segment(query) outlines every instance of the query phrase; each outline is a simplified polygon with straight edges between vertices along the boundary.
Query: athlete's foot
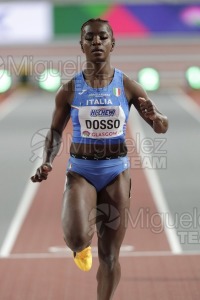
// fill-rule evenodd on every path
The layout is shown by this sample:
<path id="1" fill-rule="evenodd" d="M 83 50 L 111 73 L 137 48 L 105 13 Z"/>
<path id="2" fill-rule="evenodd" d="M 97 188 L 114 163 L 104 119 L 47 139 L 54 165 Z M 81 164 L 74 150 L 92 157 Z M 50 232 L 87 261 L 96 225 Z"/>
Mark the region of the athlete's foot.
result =
<path id="1" fill-rule="evenodd" d="M 79 252 L 74 252 L 74 261 L 80 270 L 81 269 L 83 271 L 89 271 L 91 269 L 92 265 L 92 257 L 91 248 L 90 246 Z"/>

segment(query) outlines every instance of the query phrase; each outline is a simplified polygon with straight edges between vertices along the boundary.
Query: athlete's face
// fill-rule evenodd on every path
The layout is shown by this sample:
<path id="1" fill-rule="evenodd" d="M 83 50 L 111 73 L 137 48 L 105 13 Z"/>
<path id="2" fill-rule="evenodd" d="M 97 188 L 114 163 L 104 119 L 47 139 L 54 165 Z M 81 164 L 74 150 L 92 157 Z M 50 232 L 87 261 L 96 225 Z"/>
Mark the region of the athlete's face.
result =
<path id="1" fill-rule="evenodd" d="M 106 61 L 110 54 L 113 50 L 114 46 L 114 40 L 112 36 L 112 34 L 107 24 L 106 24 L 99 22 L 93 22 L 95 23 L 90 23 L 84 27 L 81 42 L 82 49 L 83 53 L 85 53 L 87 60 L 95 63 L 96 62 L 102 62 Z"/>

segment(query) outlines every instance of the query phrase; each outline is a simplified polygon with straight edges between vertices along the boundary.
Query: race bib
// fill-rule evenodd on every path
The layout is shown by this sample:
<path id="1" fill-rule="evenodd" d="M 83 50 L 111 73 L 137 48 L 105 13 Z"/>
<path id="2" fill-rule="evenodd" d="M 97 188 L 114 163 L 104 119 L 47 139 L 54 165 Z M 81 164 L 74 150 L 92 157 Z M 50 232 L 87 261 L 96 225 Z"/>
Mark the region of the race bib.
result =
<path id="1" fill-rule="evenodd" d="M 79 118 L 81 132 L 81 136 L 85 138 L 92 138 L 96 139 L 101 138 L 110 138 L 119 136 L 123 134 L 123 129 L 125 122 L 125 115 L 123 110 L 121 106 L 84 106 L 79 108 L 78 116 Z"/>

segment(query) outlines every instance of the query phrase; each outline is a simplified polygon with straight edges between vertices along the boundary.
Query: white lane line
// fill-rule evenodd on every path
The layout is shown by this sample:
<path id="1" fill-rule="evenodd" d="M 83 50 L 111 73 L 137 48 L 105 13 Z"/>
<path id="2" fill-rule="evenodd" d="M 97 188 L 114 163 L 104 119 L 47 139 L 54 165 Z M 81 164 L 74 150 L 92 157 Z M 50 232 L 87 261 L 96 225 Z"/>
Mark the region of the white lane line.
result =
<path id="1" fill-rule="evenodd" d="M 2 246 L 0 250 L 0 258 L 3 257 L 7 257 L 9 256 L 11 252 L 18 235 L 25 219 L 31 205 L 38 189 L 40 184 L 36 183 L 32 183 L 30 179 L 28 179 L 24 192 L 13 219 L 11 223 L 5 238 L 2 244 Z M 36 164 L 35 163 L 29 178 L 34 174 L 36 169 L 38 166 L 38 161 L 36 166 Z M 41 155 L 38 157 L 42 157 L 42 153 Z"/>
<path id="2" fill-rule="evenodd" d="M 65 253 L 63 254 L 69 253 L 71 254 L 72 253 L 71 249 L 66 246 L 51 246 L 53 247 L 49 247 L 48 252 L 51 253 L 55 253 L 53 254 L 60 253 Z M 129 245 L 122 244 L 122 245 L 120 249 L 120 253 L 127 253 L 132 252 L 134 251 L 134 247 L 135 246 Z M 94 253 L 98 253 L 98 247 L 94 246 L 92 246 L 92 252 Z"/>
<path id="3" fill-rule="evenodd" d="M 194 101 L 191 97 L 185 94 L 182 90 L 178 89 L 177 90 L 173 90 L 174 98 L 174 99 L 178 104 L 180 106 L 189 114 L 196 120 L 200 123 L 200 106 L 196 103 Z"/>
<path id="4" fill-rule="evenodd" d="M 200 251 L 187 251 L 179 253 L 173 253 L 170 251 L 136 251 L 138 252 L 131 251 L 133 252 L 122 252 L 120 253 L 120 257 L 129 257 L 127 258 L 136 257 L 164 257 L 183 256 L 200 256 Z M 73 255 L 72 256 L 72 252 L 70 253 L 66 251 L 66 253 L 20 253 L 12 254 L 7 257 L 0 257 L 0 261 L 6 259 L 12 260 L 13 259 L 22 259 L 20 260 L 29 259 L 64 259 L 72 259 Z M 98 253 L 96 252 L 92 252 L 93 259 L 98 257 Z"/>
<path id="5" fill-rule="evenodd" d="M 143 168 L 144 172 L 155 203 L 157 209 L 161 219 L 163 227 L 165 231 L 170 248 L 173 254 L 178 254 L 182 253 L 182 249 L 175 229 L 169 224 L 173 224 L 173 220 L 163 192 L 161 184 L 159 178 L 155 169 L 151 168 Z M 140 123 L 139 117 L 136 111 L 132 108 L 130 112 L 129 121 L 129 125 L 130 131 L 134 139 L 136 133 L 140 133 L 140 140 L 145 140 L 145 135 L 141 126 Z M 142 159 L 146 158 L 148 154 L 146 152 L 145 155 L 140 151 L 140 155 Z M 151 155 L 149 155 L 150 159 L 151 162 Z"/>
<path id="6" fill-rule="evenodd" d="M 27 98 L 28 92 L 20 89 L 20 90 L 13 93 L 13 94 L 0 104 L 0 121 L 2 120 L 24 102 Z"/>

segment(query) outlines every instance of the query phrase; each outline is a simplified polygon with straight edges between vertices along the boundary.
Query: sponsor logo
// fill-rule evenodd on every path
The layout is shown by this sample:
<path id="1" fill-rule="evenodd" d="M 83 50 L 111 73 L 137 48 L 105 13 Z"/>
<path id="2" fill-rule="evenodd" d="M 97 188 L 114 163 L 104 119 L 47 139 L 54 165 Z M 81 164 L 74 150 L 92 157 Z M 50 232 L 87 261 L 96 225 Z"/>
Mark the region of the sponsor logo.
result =
<path id="1" fill-rule="evenodd" d="M 90 113 L 90 116 L 95 117 L 99 116 L 102 117 L 106 116 L 110 117 L 115 115 L 115 111 L 117 110 L 113 109 L 99 108 L 101 109 L 92 109 Z"/>
<path id="2" fill-rule="evenodd" d="M 115 131 L 111 132 L 96 132 L 98 133 L 93 132 L 92 135 L 93 138 L 101 138 L 106 137 L 104 138 L 109 137 L 111 137 L 120 135 L 119 132 Z"/>
<path id="3" fill-rule="evenodd" d="M 83 131 L 82 134 L 82 136 L 89 137 L 90 136 L 90 132 L 88 131 Z"/>
<path id="4" fill-rule="evenodd" d="M 81 95 L 86 92 L 86 90 L 83 90 L 77 94 Z"/>

